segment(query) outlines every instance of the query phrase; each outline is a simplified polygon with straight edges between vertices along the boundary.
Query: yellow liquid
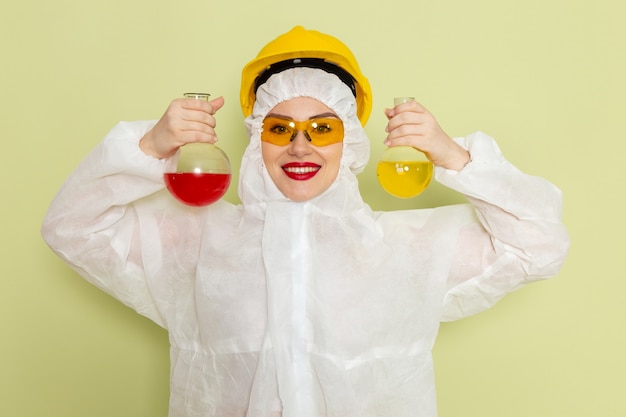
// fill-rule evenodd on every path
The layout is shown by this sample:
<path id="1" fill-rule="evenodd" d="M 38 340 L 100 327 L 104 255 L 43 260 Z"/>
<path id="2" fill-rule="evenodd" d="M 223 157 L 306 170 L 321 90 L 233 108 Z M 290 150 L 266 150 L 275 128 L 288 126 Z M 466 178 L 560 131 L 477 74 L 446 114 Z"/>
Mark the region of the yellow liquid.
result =
<path id="1" fill-rule="evenodd" d="M 377 172 L 378 181 L 385 190 L 392 195 L 401 198 L 409 198 L 417 196 L 426 189 L 431 180 L 433 172 L 433 166 L 431 162 L 427 161 L 382 161 L 378 163 Z"/>

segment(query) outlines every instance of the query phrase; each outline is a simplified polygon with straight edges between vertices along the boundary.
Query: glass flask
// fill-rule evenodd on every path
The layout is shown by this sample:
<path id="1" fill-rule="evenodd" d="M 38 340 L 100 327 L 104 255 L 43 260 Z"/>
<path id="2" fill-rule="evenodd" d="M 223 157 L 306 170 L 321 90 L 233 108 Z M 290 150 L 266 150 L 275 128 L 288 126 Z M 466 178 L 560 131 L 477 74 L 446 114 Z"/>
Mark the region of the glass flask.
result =
<path id="1" fill-rule="evenodd" d="M 409 146 L 396 146 L 388 147 L 382 154 L 377 166 L 377 178 L 383 189 L 393 196 L 400 198 L 412 198 L 422 193 L 427 187 L 432 179 L 433 171 L 433 165 L 424 153 L 413 147 Z M 394 106 L 414 100 L 414 97 L 399 97 L 394 99 Z"/>
<path id="2" fill-rule="evenodd" d="M 164 181 L 169 192 L 179 201 L 190 206 L 204 206 L 209 205 L 220 199 L 226 192 L 231 180 L 231 169 L 229 160 L 225 153 L 217 145 L 206 143 L 189 143 L 180 147 L 178 160 L 175 172 L 168 172 L 164 174 Z M 184 93 L 186 98 L 209 101 L 210 94 L 203 93 Z"/>

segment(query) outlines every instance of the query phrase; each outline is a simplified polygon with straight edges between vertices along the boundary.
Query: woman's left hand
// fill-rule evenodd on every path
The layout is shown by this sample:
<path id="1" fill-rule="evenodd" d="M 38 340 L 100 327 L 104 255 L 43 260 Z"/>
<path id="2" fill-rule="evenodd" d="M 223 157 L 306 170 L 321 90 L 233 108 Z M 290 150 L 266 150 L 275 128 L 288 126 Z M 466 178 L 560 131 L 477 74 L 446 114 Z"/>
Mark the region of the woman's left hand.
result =
<path id="1" fill-rule="evenodd" d="M 385 114 L 388 119 L 386 130 L 388 134 L 385 140 L 385 146 L 412 146 L 424 152 L 434 165 L 454 170 L 461 170 L 470 160 L 469 152 L 452 140 L 443 130 L 429 111 L 415 100 L 397 106 L 391 109 L 386 109 Z"/>

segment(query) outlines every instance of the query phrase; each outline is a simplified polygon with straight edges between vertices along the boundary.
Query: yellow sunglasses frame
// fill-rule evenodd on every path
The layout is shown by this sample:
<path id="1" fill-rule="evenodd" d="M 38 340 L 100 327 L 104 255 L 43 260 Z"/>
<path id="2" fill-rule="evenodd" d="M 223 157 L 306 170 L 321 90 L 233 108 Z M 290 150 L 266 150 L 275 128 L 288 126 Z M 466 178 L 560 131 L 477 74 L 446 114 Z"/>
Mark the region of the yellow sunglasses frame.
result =
<path id="1" fill-rule="evenodd" d="M 261 141 L 279 146 L 287 146 L 294 140 L 298 132 L 302 131 L 307 139 L 312 145 L 320 147 L 327 146 L 336 143 L 342 142 L 344 137 L 344 130 L 343 123 L 340 119 L 332 117 L 325 117 L 315 118 L 304 121 L 297 121 L 287 118 L 275 116 L 268 116 L 263 121 L 263 129 L 261 133 Z"/>

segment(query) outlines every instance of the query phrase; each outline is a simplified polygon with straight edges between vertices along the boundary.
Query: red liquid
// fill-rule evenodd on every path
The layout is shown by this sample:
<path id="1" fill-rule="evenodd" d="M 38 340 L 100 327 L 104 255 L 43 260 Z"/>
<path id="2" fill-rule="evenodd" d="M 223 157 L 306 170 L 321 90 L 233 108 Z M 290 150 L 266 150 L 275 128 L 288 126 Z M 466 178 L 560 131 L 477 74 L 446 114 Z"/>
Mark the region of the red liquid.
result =
<path id="1" fill-rule="evenodd" d="M 173 196 L 183 203 L 192 206 L 205 206 L 213 203 L 222 197 L 226 192 L 230 183 L 231 178 L 231 174 L 197 173 L 166 173 L 164 176 L 165 183 L 168 189 Z"/>

